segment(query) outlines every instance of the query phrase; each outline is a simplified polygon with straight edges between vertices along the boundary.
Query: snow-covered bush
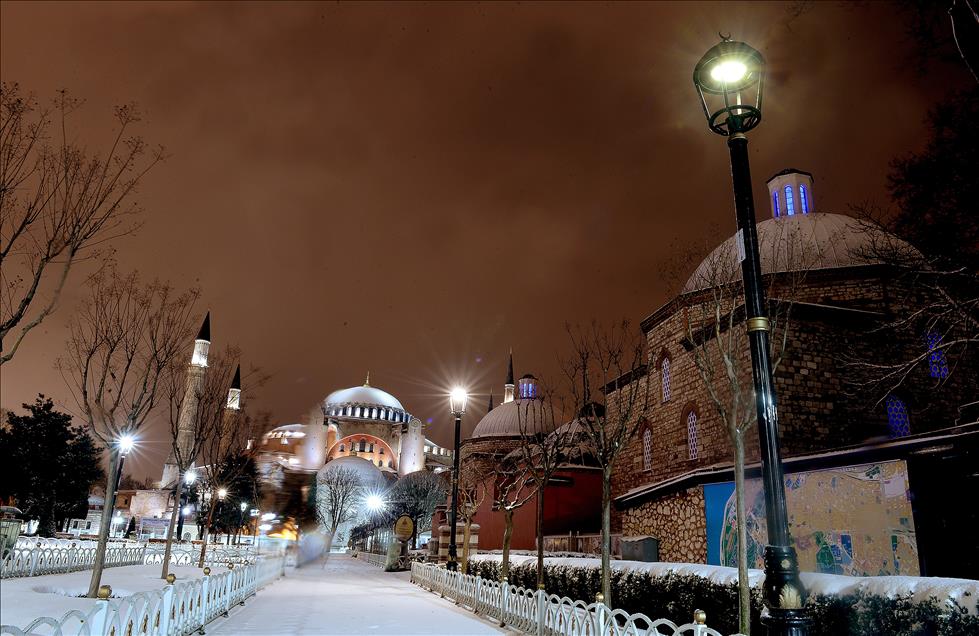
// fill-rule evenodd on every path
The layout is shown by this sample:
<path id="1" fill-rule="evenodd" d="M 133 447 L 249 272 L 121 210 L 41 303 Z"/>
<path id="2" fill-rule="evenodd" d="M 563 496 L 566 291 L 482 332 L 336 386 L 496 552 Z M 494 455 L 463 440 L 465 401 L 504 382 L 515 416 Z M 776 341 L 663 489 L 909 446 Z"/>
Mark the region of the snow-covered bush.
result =
<path id="1" fill-rule="evenodd" d="M 889 636 L 956 636 L 979 635 L 979 620 L 973 591 L 965 590 L 960 595 L 924 596 L 921 591 L 903 591 L 895 585 L 896 592 L 886 595 L 865 584 L 829 585 L 824 575 L 808 575 L 818 592 L 810 594 L 807 607 L 813 622 L 809 636 L 840 636 L 848 634 L 885 634 Z M 613 564 L 612 591 L 614 606 L 632 613 L 640 612 L 654 618 L 667 617 L 681 618 L 690 615 L 695 608 L 707 612 L 709 626 L 724 633 L 737 632 L 737 582 L 721 571 L 730 569 L 674 564 L 644 564 L 621 561 Z M 570 563 L 571 559 L 556 559 L 545 563 L 545 588 L 548 593 L 591 602 L 601 588 L 599 569 L 594 558 L 580 564 Z M 509 579 L 512 584 L 530 589 L 536 588 L 536 566 L 534 560 L 512 559 Z M 469 562 L 470 572 L 487 579 L 498 580 L 500 572 L 500 559 L 491 557 L 477 557 Z M 752 628 L 754 633 L 764 633 L 760 620 L 762 601 L 759 572 L 753 571 Z M 854 581 L 864 581 L 851 577 L 832 577 Z M 709 569 L 720 571 L 708 577 Z"/>

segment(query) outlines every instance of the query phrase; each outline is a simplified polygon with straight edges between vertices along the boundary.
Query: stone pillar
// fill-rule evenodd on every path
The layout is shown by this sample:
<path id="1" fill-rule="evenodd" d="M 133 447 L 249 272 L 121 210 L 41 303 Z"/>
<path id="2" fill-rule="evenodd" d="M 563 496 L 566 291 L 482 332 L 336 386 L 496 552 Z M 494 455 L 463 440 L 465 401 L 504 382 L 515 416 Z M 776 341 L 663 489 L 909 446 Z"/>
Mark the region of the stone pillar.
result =
<path id="1" fill-rule="evenodd" d="M 398 471 L 400 477 L 416 471 L 423 470 L 425 466 L 423 425 L 420 419 L 413 417 L 407 425 L 407 431 L 402 434 L 400 442 L 400 454 L 398 462 Z"/>

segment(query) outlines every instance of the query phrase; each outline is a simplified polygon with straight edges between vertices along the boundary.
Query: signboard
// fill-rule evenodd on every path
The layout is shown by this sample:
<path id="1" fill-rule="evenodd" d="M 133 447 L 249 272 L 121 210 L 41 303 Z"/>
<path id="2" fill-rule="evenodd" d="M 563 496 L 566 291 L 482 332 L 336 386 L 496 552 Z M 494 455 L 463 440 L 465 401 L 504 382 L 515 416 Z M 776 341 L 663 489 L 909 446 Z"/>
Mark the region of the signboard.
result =
<path id="1" fill-rule="evenodd" d="M 401 515 L 395 523 L 394 533 L 397 539 L 404 541 L 411 537 L 414 528 L 412 519 L 406 515 Z"/>
<path id="2" fill-rule="evenodd" d="M 169 526 L 169 519 L 143 518 L 139 524 L 139 535 L 141 538 L 147 535 L 152 538 L 165 538 L 168 532 Z"/>

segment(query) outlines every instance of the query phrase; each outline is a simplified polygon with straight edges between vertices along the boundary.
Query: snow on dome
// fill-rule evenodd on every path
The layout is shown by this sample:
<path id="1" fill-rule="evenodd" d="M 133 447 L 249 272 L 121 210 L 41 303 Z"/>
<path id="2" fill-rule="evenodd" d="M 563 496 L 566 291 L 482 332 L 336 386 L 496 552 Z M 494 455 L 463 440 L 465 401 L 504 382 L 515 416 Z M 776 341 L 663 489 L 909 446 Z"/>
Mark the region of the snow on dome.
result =
<path id="1" fill-rule="evenodd" d="M 382 471 L 370 461 L 361 457 L 353 456 L 343 456 L 332 460 L 325 464 L 317 473 L 317 482 L 321 481 L 324 475 L 331 471 L 334 471 L 343 468 L 350 470 L 357 474 L 363 487 L 370 488 L 377 488 L 381 487 L 386 483 L 384 475 Z"/>
<path id="2" fill-rule="evenodd" d="M 525 430 L 534 430 L 539 423 L 543 422 L 545 426 L 549 425 L 549 418 L 545 416 L 541 401 L 536 399 L 522 400 L 520 399 L 498 405 L 486 414 L 479 422 L 471 435 L 470 439 L 493 437 L 521 437 L 521 422 L 523 422 Z"/>
<path id="3" fill-rule="evenodd" d="M 390 394 L 380 389 L 367 385 L 363 385 L 335 391 L 328 395 L 324 402 L 325 407 L 337 405 L 354 404 L 384 407 L 405 410 L 400 401 Z"/>
<path id="4" fill-rule="evenodd" d="M 914 250 L 909 244 L 871 225 L 849 216 L 825 213 L 808 213 L 769 219 L 757 224 L 758 241 L 762 273 L 815 270 L 877 264 L 882 262 L 868 253 L 873 246 L 885 242 L 889 244 L 889 249 Z M 684 288 L 684 293 L 703 289 L 719 282 L 732 282 L 741 278 L 739 251 L 736 234 L 714 249 L 701 263 L 689 278 Z"/>

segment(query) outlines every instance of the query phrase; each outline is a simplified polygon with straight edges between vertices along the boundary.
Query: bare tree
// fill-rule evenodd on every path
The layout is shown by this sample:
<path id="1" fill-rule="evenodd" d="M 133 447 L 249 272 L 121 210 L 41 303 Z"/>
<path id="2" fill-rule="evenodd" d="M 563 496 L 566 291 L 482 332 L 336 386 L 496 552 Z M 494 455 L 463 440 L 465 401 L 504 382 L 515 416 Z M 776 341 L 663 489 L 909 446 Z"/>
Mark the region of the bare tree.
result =
<path id="1" fill-rule="evenodd" d="M 641 332 L 634 332 L 628 321 L 623 321 L 606 330 L 594 321 L 587 327 L 567 327 L 572 346 L 572 356 L 563 364 L 578 416 L 578 428 L 587 441 L 588 449 L 602 473 L 603 482 L 602 503 L 602 592 L 605 604 L 611 604 L 611 478 L 617 458 L 637 432 L 648 405 L 648 377 L 645 364 L 644 341 Z"/>
<path id="2" fill-rule="evenodd" d="M 570 427 L 557 427 L 560 417 L 560 410 L 556 409 L 553 391 L 538 383 L 535 390 L 539 394 L 535 397 L 519 399 L 517 409 L 520 436 L 520 445 L 517 449 L 519 460 L 527 469 L 527 476 L 534 485 L 537 497 L 536 541 L 537 545 L 537 586 L 542 589 L 544 582 L 543 560 L 544 556 L 544 499 L 547 486 L 551 478 L 565 460 L 570 438 Z"/>
<path id="3" fill-rule="evenodd" d="M 502 511 L 504 518 L 504 529 L 502 549 L 501 579 L 507 579 L 509 572 L 509 558 L 513 527 L 513 520 L 514 512 L 528 502 L 537 492 L 535 484 L 529 474 L 530 468 L 526 462 L 520 461 L 519 453 L 493 462 L 493 508 Z"/>
<path id="4" fill-rule="evenodd" d="M 134 435 L 142 428 L 157 406 L 166 377 L 182 359 L 186 343 L 193 337 L 194 305 L 199 295 L 197 289 L 178 294 L 168 285 L 160 282 L 142 283 L 136 273 L 122 277 L 114 267 L 108 267 L 89 281 L 90 292 L 69 324 L 70 333 L 65 356 L 57 362 L 81 414 L 93 433 L 109 450 L 110 461 L 97 552 L 87 596 L 95 598 L 100 584 L 107 539 L 117 486 L 120 437 L 125 434 Z"/>
<path id="5" fill-rule="evenodd" d="M 412 549 L 416 548 L 417 535 L 431 527 L 431 519 L 436 507 L 445 502 L 448 490 L 445 480 L 437 474 L 423 470 L 408 474 L 399 479 L 391 491 L 390 499 L 393 504 L 393 511 L 398 515 L 403 514 L 409 516 L 413 520 L 414 530 L 412 538 Z"/>
<path id="6" fill-rule="evenodd" d="M 461 469 L 459 488 L 459 514 L 464 524 L 464 531 L 461 572 L 466 575 L 468 569 L 468 564 L 472 523 L 475 516 L 485 499 L 487 491 L 486 484 L 487 474 L 476 463 L 470 463 Z"/>
<path id="7" fill-rule="evenodd" d="M 173 486 L 173 505 L 163 561 L 161 578 L 165 579 L 168 573 L 170 553 L 181 507 L 181 501 L 186 474 L 193 466 L 204 447 L 212 442 L 214 436 L 226 432 L 223 422 L 226 416 L 229 390 L 240 359 L 240 352 L 232 347 L 216 354 L 211 350 L 206 371 L 182 365 L 169 373 L 164 386 L 168 404 L 171 446 L 171 458 L 177 468 L 177 479 Z M 190 360 L 189 354 L 183 360 Z M 164 488 L 170 484 L 160 484 Z"/>
<path id="8" fill-rule="evenodd" d="M 0 84 L 0 343 L 0 366 L 12 359 L 26 335 L 55 310 L 70 271 L 80 259 L 98 259 L 100 245 L 136 230 L 138 207 L 132 197 L 140 180 L 164 157 L 162 148 L 151 149 L 143 139 L 129 133 L 141 116 L 133 103 L 115 108 L 117 127 L 105 153 L 92 152 L 74 140 L 69 124 L 70 117 L 83 103 L 62 90 L 55 98 L 53 110 L 38 107 L 33 95 L 23 95 L 17 82 Z"/>
<path id="9" fill-rule="evenodd" d="M 750 584 L 748 578 L 745 484 L 745 436 L 758 421 L 749 350 L 749 341 L 745 323 L 746 312 L 738 258 L 733 243 L 724 243 L 705 259 L 691 279 L 693 289 L 679 297 L 685 319 L 685 348 L 689 350 L 696 369 L 717 415 L 725 427 L 733 452 L 738 545 L 737 552 L 739 583 L 739 632 L 750 634 Z M 812 259 L 801 246 L 806 244 L 780 232 L 765 236 L 759 248 L 769 263 L 781 265 L 785 272 L 767 276 L 768 317 L 771 331 L 770 345 L 774 371 L 781 363 L 790 332 L 790 316 L 796 294 Z"/>
<path id="10" fill-rule="evenodd" d="M 357 507 L 360 502 L 364 485 L 357 472 L 349 468 L 342 467 L 326 470 L 317 475 L 316 497 L 317 513 L 321 522 L 328 529 L 329 535 L 326 551 L 328 555 L 332 546 L 334 538 L 340 526 L 355 519 L 358 511 Z"/>

